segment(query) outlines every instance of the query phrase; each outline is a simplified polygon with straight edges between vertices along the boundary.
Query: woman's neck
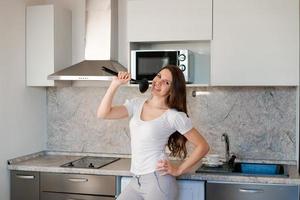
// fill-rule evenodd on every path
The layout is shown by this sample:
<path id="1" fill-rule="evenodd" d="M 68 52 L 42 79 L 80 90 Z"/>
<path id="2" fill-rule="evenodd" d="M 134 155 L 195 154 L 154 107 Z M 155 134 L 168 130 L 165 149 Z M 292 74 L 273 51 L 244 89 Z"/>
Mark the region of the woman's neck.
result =
<path id="1" fill-rule="evenodd" d="M 153 107 L 161 109 L 168 109 L 169 107 L 167 106 L 165 102 L 165 98 L 158 97 L 156 96 L 151 96 L 153 97 L 148 100 L 148 104 Z"/>

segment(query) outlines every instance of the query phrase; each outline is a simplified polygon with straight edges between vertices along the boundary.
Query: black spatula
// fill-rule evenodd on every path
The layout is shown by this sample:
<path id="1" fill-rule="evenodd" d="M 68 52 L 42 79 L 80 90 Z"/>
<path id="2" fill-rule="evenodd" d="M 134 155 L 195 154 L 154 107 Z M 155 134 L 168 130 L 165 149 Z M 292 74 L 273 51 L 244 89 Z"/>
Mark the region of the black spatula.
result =
<path id="1" fill-rule="evenodd" d="M 149 87 L 149 83 L 147 79 L 143 79 L 139 81 L 132 79 L 130 80 L 133 81 L 139 84 L 139 89 L 141 93 L 142 93 L 146 92 Z M 102 70 L 113 75 L 116 75 L 117 77 L 118 73 L 106 67 L 102 66 Z"/>

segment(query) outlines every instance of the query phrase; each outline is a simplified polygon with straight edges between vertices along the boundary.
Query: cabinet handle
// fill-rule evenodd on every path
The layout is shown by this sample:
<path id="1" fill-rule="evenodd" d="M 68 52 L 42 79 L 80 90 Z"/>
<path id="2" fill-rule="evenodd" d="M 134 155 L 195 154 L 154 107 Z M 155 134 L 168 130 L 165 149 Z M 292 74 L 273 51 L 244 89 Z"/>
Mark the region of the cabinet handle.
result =
<path id="1" fill-rule="evenodd" d="M 34 179 L 34 176 L 32 175 L 16 175 L 16 178 L 23 179 Z"/>
<path id="2" fill-rule="evenodd" d="M 75 198 L 77 199 L 71 198 L 66 199 L 69 200 L 85 200 L 83 199 L 79 199 Z"/>
<path id="3" fill-rule="evenodd" d="M 66 199 L 69 200 L 85 200 L 83 199 L 79 199 L 75 198 L 77 199 L 71 198 Z"/>
<path id="4" fill-rule="evenodd" d="M 265 191 L 261 189 L 250 189 L 240 188 L 239 191 L 245 193 L 261 193 Z"/>
<path id="5" fill-rule="evenodd" d="M 88 179 L 84 178 L 69 178 L 68 180 L 72 182 L 88 182 Z"/>

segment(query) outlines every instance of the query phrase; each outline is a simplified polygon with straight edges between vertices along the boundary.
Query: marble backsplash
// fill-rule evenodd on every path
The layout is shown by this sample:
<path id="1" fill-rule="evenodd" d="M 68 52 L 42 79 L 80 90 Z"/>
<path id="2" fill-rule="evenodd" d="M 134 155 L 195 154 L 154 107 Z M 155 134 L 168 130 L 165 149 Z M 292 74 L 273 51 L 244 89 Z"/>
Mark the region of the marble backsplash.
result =
<path id="1" fill-rule="evenodd" d="M 226 132 L 229 136 L 231 152 L 244 159 L 281 160 L 292 161 L 296 160 L 296 87 L 190 87 L 187 91 L 188 108 L 189 114 L 192 119 L 194 125 L 209 142 L 212 152 L 224 155 L 224 144 L 221 140 L 222 133 Z M 47 150 L 107 153 L 130 154 L 130 137 L 128 125 L 128 119 L 116 120 L 102 120 L 96 118 L 96 111 L 101 99 L 106 91 L 107 87 L 65 87 L 61 88 L 48 88 L 48 133 Z M 122 104 L 127 99 L 139 96 L 149 97 L 151 93 L 139 94 L 137 87 L 124 87 L 119 89 L 114 99 L 114 104 Z M 201 91 L 208 91 L 207 95 L 192 97 L 192 90 Z M 189 152 L 193 147 L 189 143 Z"/>

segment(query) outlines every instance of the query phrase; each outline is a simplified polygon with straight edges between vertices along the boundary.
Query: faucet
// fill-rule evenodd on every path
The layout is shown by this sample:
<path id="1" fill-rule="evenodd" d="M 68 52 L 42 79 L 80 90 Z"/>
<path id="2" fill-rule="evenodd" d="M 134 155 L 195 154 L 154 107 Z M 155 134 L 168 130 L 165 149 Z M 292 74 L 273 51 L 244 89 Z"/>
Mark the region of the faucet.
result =
<path id="1" fill-rule="evenodd" d="M 225 159 L 226 163 L 228 163 L 230 155 L 229 144 L 229 139 L 227 133 L 223 133 L 221 139 L 221 140 L 225 142 Z"/>

